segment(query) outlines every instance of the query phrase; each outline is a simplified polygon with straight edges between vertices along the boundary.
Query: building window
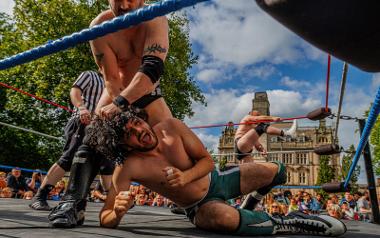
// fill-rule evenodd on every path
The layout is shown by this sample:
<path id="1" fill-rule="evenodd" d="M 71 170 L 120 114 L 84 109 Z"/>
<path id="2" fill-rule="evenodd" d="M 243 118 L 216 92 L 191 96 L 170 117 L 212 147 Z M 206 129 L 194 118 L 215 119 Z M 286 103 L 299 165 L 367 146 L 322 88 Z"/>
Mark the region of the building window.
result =
<path id="1" fill-rule="evenodd" d="M 299 175 L 299 183 L 302 184 L 306 184 L 307 178 L 307 176 L 305 172 L 300 172 Z"/>
<path id="2" fill-rule="evenodd" d="M 284 154 L 283 155 L 283 162 L 286 164 L 292 164 L 292 154 L 286 153 Z"/>
<path id="3" fill-rule="evenodd" d="M 307 154 L 305 153 L 297 153 L 296 156 L 296 162 L 297 164 L 306 165 L 307 163 Z"/>
<path id="4" fill-rule="evenodd" d="M 288 171 L 287 174 L 287 184 L 291 184 L 291 172 Z"/>
<path id="5" fill-rule="evenodd" d="M 268 160 L 271 161 L 279 161 L 279 155 L 276 153 L 272 153 L 274 154 L 269 154 Z"/>

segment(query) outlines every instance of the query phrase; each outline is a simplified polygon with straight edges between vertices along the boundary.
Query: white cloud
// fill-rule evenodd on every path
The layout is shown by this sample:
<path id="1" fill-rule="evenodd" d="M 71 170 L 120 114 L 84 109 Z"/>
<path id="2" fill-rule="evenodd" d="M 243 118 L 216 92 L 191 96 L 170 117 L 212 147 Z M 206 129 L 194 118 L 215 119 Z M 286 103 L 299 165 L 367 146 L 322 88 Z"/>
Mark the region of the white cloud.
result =
<path id="1" fill-rule="evenodd" d="M 216 152 L 217 154 L 218 150 L 219 136 L 208 134 L 205 133 L 201 131 L 194 131 L 195 133 L 203 143 L 205 146 L 210 152 L 211 148 L 215 154 Z"/>
<path id="2" fill-rule="evenodd" d="M 14 1 L 12 0 L 1 0 L 0 3 L 0 11 L 3 12 L 4 12 L 8 14 L 12 14 L 12 10 L 14 6 Z"/>
<path id="3" fill-rule="evenodd" d="M 205 70 L 200 70 L 197 75 L 197 80 L 198 80 L 205 83 L 216 82 L 221 81 L 222 76 L 220 71 L 215 69 L 203 69 Z"/>
<path id="4" fill-rule="evenodd" d="M 378 88 L 380 85 L 380 73 L 375 73 L 377 74 L 373 74 L 372 81 L 372 87 L 374 88 Z"/>
<path id="5" fill-rule="evenodd" d="M 284 27 L 278 23 L 265 13 L 261 11 L 253 1 L 248 2 L 244 0 L 227 0 L 210 4 L 204 4 L 187 12 L 195 19 L 190 24 L 190 36 L 192 40 L 200 44 L 204 53 L 208 55 L 211 61 L 216 60 L 236 65 L 243 65 L 252 64 L 263 61 L 275 63 L 293 62 L 297 59 L 301 57 L 300 51 L 297 44 L 298 38 Z"/>
<path id="6" fill-rule="evenodd" d="M 294 80 L 289 77 L 289 76 L 285 76 L 281 78 L 281 84 L 288 87 L 292 89 L 303 88 L 308 87 L 308 89 L 311 85 L 312 84 L 306 81 L 298 80 Z"/>

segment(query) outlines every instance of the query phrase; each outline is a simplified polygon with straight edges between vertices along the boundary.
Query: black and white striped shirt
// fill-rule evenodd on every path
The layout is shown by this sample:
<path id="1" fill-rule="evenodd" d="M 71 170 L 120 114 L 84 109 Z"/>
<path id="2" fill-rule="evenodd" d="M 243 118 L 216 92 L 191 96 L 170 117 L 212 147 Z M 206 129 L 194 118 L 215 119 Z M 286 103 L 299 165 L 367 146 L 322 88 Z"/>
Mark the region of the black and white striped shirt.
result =
<path id="1" fill-rule="evenodd" d="M 82 92 L 82 99 L 84 103 L 84 105 L 90 112 L 94 112 L 97 104 L 101 96 L 104 89 L 104 81 L 103 79 L 97 72 L 93 71 L 83 71 L 79 76 L 73 84 L 72 87 L 76 87 L 80 89 Z"/>

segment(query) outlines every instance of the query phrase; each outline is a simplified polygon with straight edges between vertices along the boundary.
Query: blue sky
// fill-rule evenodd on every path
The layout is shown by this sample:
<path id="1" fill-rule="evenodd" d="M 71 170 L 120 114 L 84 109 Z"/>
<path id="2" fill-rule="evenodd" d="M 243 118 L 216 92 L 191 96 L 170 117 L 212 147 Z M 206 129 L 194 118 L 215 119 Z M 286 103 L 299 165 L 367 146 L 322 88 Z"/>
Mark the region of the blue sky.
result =
<path id="1" fill-rule="evenodd" d="M 190 18 L 190 36 L 194 53 L 199 56 L 199 64 L 190 71 L 205 94 L 208 104 L 207 108 L 196 104 L 192 105 L 195 112 L 194 117 L 184 119 L 189 126 L 223 123 L 230 121 L 237 122 L 249 111 L 254 93 L 258 91 L 267 91 L 271 105 L 271 114 L 283 117 L 290 117 L 303 115 L 325 104 L 325 85 L 327 65 L 327 55 L 309 44 L 291 32 L 260 10 L 253 0 L 225 0 L 199 4 L 185 10 Z M 346 115 L 361 117 L 368 108 L 375 95 L 380 84 L 380 74 L 366 73 L 350 65 L 348 73 L 346 90 L 342 113 Z M 336 113 L 338 101 L 343 62 L 333 57 L 331 71 L 331 80 L 329 100 L 330 107 Z M 342 146 L 346 147 L 352 144 L 357 145 L 359 136 L 355 131 L 357 127 L 356 123 L 349 121 L 341 121 L 339 131 L 339 135 Z M 216 148 L 222 128 L 195 131 L 208 148 Z M 9 13 L 13 4 L 13 0 L 0 0 L 0 10 Z M 308 126 L 316 124 L 306 120 L 301 120 L 300 125 Z M 330 119 L 327 123 L 336 123 Z"/>

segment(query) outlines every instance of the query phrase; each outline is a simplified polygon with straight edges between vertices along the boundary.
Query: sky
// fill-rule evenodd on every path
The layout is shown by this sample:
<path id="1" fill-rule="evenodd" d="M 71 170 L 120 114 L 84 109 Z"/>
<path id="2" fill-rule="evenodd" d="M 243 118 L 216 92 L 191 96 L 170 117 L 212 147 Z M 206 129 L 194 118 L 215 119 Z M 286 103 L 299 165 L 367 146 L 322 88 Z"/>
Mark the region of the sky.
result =
<path id="1" fill-rule="evenodd" d="M 326 89 L 327 54 L 314 47 L 288 30 L 261 10 L 253 0 L 225 0 L 204 3 L 185 9 L 190 19 L 190 37 L 193 52 L 199 56 L 199 63 L 191 69 L 191 73 L 204 94 L 207 102 L 207 107 L 195 103 L 192 107 L 195 113 L 193 117 L 184 119 L 189 126 L 195 126 L 225 123 L 229 121 L 238 122 L 251 109 L 254 92 L 266 91 L 269 97 L 271 114 L 285 118 L 303 115 L 325 105 Z M 380 74 L 367 73 L 355 67 L 350 65 L 348 72 L 346 90 L 341 114 L 361 118 L 375 97 L 377 89 L 380 85 Z M 335 114 L 337 109 L 343 64 L 341 60 L 333 57 L 331 68 L 329 106 Z M 341 121 L 338 133 L 341 145 L 346 148 L 352 144 L 357 145 L 359 140 L 359 134 L 355 132 L 358 127 L 354 121 Z M 217 150 L 217 144 L 223 128 L 193 130 L 208 148 Z M 13 5 L 13 0 L 0 0 L 0 11 L 10 13 Z M 299 120 L 300 126 L 318 126 L 315 122 Z M 329 119 L 328 125 L 336 122 Z"/>

